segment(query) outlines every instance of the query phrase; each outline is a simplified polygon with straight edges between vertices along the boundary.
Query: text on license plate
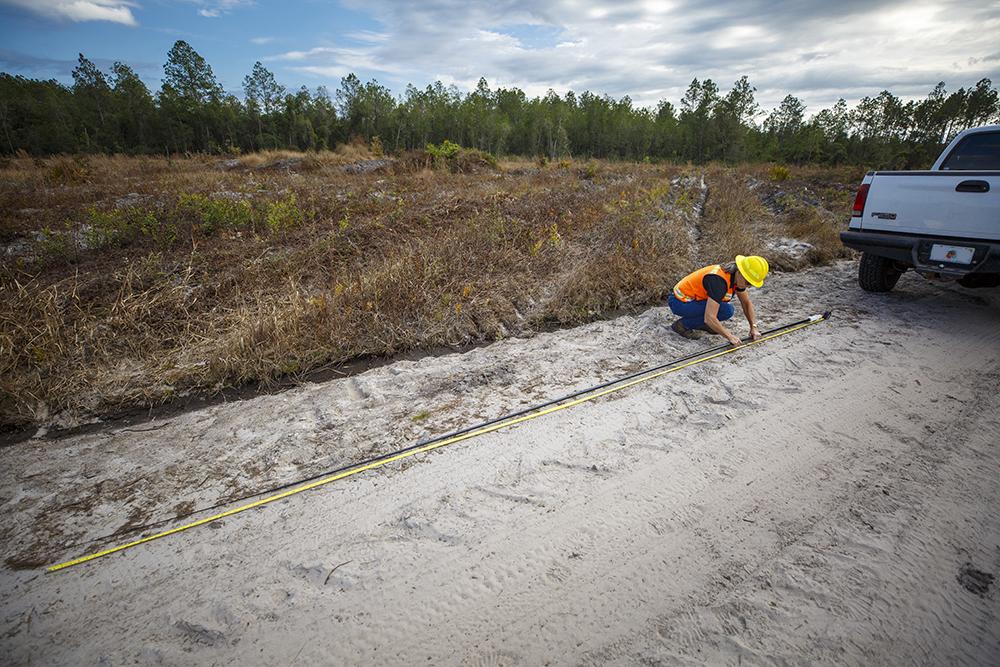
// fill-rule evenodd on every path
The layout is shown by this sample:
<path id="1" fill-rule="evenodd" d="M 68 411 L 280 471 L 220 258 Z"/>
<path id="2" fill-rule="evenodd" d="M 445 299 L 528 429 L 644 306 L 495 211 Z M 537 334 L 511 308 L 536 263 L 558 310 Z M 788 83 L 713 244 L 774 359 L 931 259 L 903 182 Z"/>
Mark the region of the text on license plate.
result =
<path id="1" fill-rule="evenodd" d="M 974 248 L 939 244 L 932 244 L 930 255 L 930 260 L 966 264 L 971 264 L 975 250 Z"/>

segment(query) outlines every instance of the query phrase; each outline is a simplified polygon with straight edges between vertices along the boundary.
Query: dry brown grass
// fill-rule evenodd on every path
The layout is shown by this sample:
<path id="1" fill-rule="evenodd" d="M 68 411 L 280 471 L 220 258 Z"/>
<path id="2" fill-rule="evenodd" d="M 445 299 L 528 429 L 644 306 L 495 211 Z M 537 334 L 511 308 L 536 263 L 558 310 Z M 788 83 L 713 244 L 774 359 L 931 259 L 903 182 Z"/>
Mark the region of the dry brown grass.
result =
<path id="1" fill-rule="evenodd" d="M 364 146 L 350 146 L 337 153 L 266 153 L 223 160 L 205 157 L 178 159 L 106 157 L 9 160 L 0 167 L 0 243 L 0 421 L 9 427 L 53 420 L 64 423 L 248 383 L 266 383 L 351 359 L 442 345 L 454 346 L 532 332 L 548 322 L 571 324 L 658 302 L 695 261 L 717 261 L 740 252 L 767 252 L 770 239 L 787 235 L 815 245 L 808 258 L 775 264 L 792 268 L 840 255 L 836 232 L 848 210 L 853 185 L 826 171 L 791 169 L 788 180 L 771 182 L 767 166 L 699 169 L 617 163 L 506 161 L 498 169 L 473 154 L 455 168 L 436 168 L 426 155 L 407 155 L 386 169 L 349 174 L 343 166 L 373 157 Z M 709 195 L 699 216 L 692 206 L 699 190 L 690 183 L 704 176 Z M 702 236 L 695 248 L 690 243 L 692 224 Z"/>
<path id="2" fill-rule="evenodd" d="M 766 255 L 766 241 L 773 236 L 772 223 L 763 204 L 749 186 L 744 175 L 724 168 L 714 167 L 706 175 L 708 190 L 704 208 L 704 215 L 700 227 L 702 234 L 699 257 L 706 263 L 728 260 L 738 254 L 753 254 Z"/>
<path id="3" fill-rule="evenodd" d="M 311 152 L 305 153 L 283 150 L 269 150 L 252 153 L 233 158 L 237 164 L 238 168 L 247 169 L 285 168 L 297 171 L 311 171 L 334 167 L 338 167 L 361 161 L 374 159 L 376 157 L 364 143 L 358 141 L 339 145 L 332 151 Z"/>

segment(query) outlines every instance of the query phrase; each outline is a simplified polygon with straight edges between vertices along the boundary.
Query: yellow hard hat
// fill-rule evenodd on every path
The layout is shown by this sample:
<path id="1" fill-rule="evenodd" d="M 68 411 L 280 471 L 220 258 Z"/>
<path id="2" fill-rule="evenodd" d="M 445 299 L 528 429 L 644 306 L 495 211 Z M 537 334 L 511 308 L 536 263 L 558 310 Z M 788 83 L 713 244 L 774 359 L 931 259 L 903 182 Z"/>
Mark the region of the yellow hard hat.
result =
<path id="1" fill-rule="evenodd" d="M 769 270 L 769 266 L 767 260 L 760 256 L 749 256 L 737 255 L 735 259 L 738 268 L 740 272 L 749 283 L 755 287 L 760 288 Z"/>

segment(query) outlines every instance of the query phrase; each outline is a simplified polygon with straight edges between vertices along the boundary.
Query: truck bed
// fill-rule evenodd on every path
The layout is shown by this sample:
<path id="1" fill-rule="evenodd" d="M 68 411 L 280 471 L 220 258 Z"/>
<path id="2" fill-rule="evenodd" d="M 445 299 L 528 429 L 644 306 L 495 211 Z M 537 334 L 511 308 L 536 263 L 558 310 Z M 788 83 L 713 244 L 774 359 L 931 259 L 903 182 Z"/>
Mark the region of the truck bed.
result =
<path id="1" fill-rule="evenodd" d="M 850 229 L 869 232 L 889 232 L 992 241 L 1000 241 L 1000 171 L 879 171 L 871 174 L 865 180 L 870 186 L 863 214 L 860 218 L 852 218 Z"/>

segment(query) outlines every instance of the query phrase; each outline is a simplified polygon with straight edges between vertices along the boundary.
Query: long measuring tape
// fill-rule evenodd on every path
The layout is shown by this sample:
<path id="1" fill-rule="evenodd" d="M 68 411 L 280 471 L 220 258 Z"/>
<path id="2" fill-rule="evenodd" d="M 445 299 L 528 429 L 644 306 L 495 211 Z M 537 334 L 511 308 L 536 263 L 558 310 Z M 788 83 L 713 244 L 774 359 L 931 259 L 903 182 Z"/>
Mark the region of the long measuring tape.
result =
<path id="1" fill-rule="evenodd" d="M 58 571 L 163 538 L 299 494 L 418 454 L 427 452 L 521 423 L 602 397 L 709 360 L 721 357 L 797 331 L 828 319 L 831 315 L 830 311 L 767 331 L 756 340 L 745 339 L 740 346 L 723 345 L 715 347 L 588 388 L 482 423 L 435 437 L 375 458 L 271 488 L 230 502 L 237 502 L 261 495 L 265 497 L 204 518 L 46 568 L 48 572 Z M 215 509 L 222 504 L 194 511 L 187 516 Z"/>

